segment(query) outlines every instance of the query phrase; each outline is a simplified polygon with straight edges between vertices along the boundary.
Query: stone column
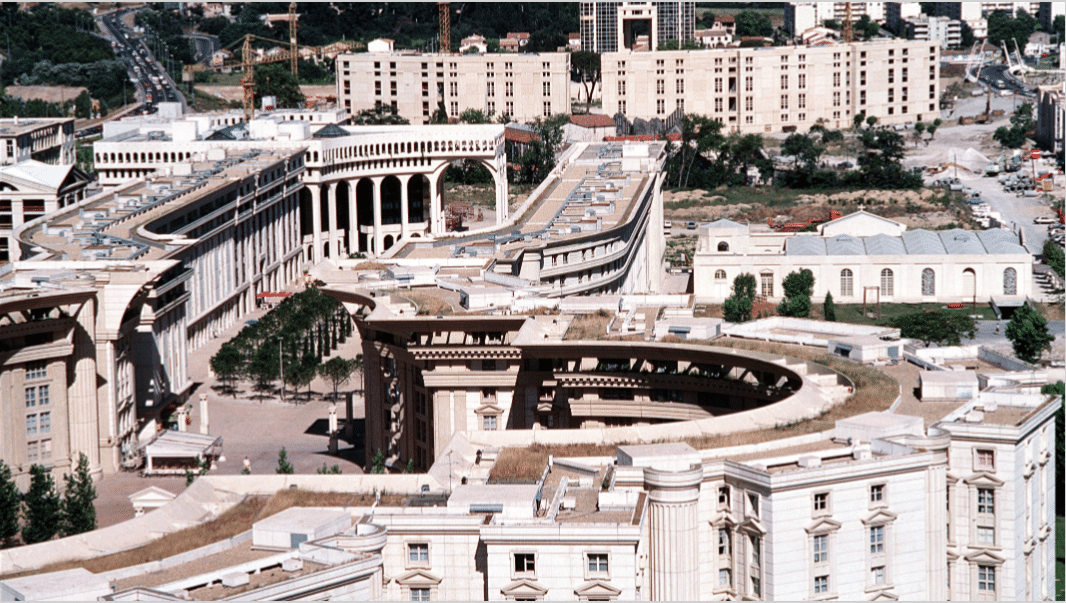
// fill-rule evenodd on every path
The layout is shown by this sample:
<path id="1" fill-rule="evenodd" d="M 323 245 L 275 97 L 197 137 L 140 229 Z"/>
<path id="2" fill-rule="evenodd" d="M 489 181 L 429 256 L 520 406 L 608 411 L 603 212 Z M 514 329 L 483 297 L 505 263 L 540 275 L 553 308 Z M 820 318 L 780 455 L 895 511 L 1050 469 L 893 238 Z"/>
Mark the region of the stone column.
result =
<path id="1" fill-rule="evenodd" d="M 202 393 L 199 396 L 200 408 L 199 406 L 200 428 L 200 433 L 203 435 L 209 435 L 209 413 L 207 395 L 208 394 Z"/>
<path id="2" fill-rule="evenodd" d="M 373 252 L 375 256 L 379 256 L 383 253 L 382 212 L 382 206 L 381 187 L 384 177 L 372 177 L 374 195 L 373 202 L 373 223 L 374 227 L 373 238 Z"/>
<path id="3" fill-rule="evenodd" d="M 441 223 L 442 217 L 442 199 L 439 190 L 439 185 L 443 175 L 443 171 L 437 174 L 429 174 L 427 178 L 430 188 L 430 217 L 429 232 L 433 235 L 439 235 L 445 231 Z"/>
<path id="4" fill-rule="evenodd" d="M 321 229 L 321 189 L 319 184 L 313 184 L 308 187 L 311 193 L 312 213 L 312 219 L 313 224 L 312 232 L 313 236 L 312 251 L 309 259 L 313 263 L 317 263 L 322 260 L 322 253 L 321 240 L 322 236 Z"/>
<path id="5" fill-rule="evenodd" d="M 693 465 L 690 469 L 679 471 L 666 471 L 649 468 L 644 468 L 644 479 L 649 498 L 649 543 L 650 599 L 660 601 L 694 601 L 700 597 L 699 582 L 698 498 L 703 475 L 702 465 Z"/>
<path id="6" fill-rule="evenodd" d="M 408 184 L 411 176 L 400 176 L 401 190 L 401 239 L 407 239 L 409 230 Z"/>
<path id="7" fill-rule="evenodd" d="M 96 309 L 96 299 L 90 298 L 85 301 L 78 314 L 73 338 L 75 363 L 74 380 L 68 394 L 69 446 L 70 458 L 76 459 L 79 453 L 84 453 L 88 459 L 91 473 L 99 476 L 102 472 L 99 450 L 97 389 L 96 352 L 93 341 L 95 331 Z"/>
<path id="8" fill-rule="evenodd" d="M 330 257 L 335 260 L 339 257 L 339 243 L 336 232 L 338 227 L 337 220 L 338 216 L 337 205 L 337 197 L 336 197 L 338 182 L 333 182 L 328 185 L 329 189 L 328 206 L 328 217 L 329 231 L 327 238 L 330 251 Z"/>
<path id="9" fill-rule="evenodd" d="M 346 183 L 349 188 L 348 202 L 349 208 L 348 217 L 349 215 L 348 234 L 349 239 L 348 242 L 349 253 L 356 253 L 362 251 L 359 247 L 359 233 L 356 196 L 357 188 L 357 180 L 350 180 Z"/>

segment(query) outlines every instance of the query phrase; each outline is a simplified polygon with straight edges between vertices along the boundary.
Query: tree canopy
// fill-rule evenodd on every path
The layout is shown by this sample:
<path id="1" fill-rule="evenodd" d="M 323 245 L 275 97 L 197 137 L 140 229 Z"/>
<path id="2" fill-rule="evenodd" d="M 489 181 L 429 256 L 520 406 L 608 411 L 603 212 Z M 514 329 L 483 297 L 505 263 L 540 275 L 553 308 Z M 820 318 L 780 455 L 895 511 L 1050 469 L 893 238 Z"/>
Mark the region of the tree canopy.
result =
<path id="1" fill-rule="evenodd" d="M 768 15 L 761 11 L 744 10 L 735 15 L 736 35 L 740 37 L 756 36 L 765 37 L 773 36 L 774 30 Z"/>
<path id="2" fill-rule="evenodd" d="M 745 322 L 750 320 L 756 293 L 756 279 L 752 274 L 744 273 L 737 276 L 734 280 L 732 288 L 732 294 L 724 301 L 723 310 L 725 320 L 731 322 Z"/>
<path id="3" fill-rule="evenodd" d="M 785 316 L 805 318 L 810 315 L 811 305 L 811 297 L 813 293 L 815 278 L 812 272 L 806 268 L 788 274 L 783 281 L 784 297 L 778 306 L 778 313 Z"/>
<path id="4" fill-rule="evenodd" d="M 1026 11 L 1019 8 L 1013 18 L 1009 13 L 1001 11 L 990 12 L 987 17 L 988 33 L 987 42 L 998 47 L 1005 41 L 1010 51 L 1014 50 L 1015 43 L 1023 50 L 1029 38 L 1038 28 L 1038 21 Z"/>
<path id="5" fill-rule="evenodd" d="M 390 105 L 383 104 L 373 108 L 360 110 L 352 116 L 352 125 L 408 125 L 409 121 L 398 114 L 396 110 Z"/>
<path id="6" fill-rule="evenodd" d="M 254 73 L 255 81 L 255 102 L 258 108 L 264 96 L 275 96 L 278 108 L 303 108 L 305 103 L 305 97 L 300 89 L 298 79 L 292 75 L 289 66 L 281 64 L 273 64 L 257 67 Z"/>
<path id="7" fill-rule="evenodd" d="M 956 313 L 951 313 L 937 310 L 935 311 L 910 313 L 896 318 L 890 321 L 891 326 L 900 329 L 902 337 L 922 340 L 927 346 L 933 343 L 940 345 L 960 345 L 962 338 L 972 339 L 976 332 L 976 321 L 968 315 Z"/>
<path id="8" fill-rule="evenodd" d="M 1048 328 L 1047 320 L 1027 304 L 1023 305 L 1015 311 L 1005 331 L 1006 336 L 1011 342 L 1015 354 L 1019 359 L 1031 363 L 1037 362 L 1041 357 L 1044 351 L 1050 349 L 1050 345 L 1054 338 Z"/>
<path id="9" fill-rule="evenodd" d="M 571 54 L 571 62 L 572 76 L 580 82 L 581 82 L 585 90 L 586 102 L 586 113 L 591 112 L 591 100 L 597 85 L 600 81 L 601 75 L 601 58 L 598 53 L 583 51 L 579 51 Z"/>

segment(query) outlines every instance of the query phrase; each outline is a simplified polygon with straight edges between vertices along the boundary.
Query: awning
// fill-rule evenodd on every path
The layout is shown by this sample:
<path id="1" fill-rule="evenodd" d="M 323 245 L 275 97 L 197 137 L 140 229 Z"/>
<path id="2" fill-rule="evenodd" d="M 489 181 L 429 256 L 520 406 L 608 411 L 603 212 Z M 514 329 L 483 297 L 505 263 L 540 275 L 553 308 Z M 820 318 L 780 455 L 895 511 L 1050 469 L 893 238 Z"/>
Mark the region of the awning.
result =
<path id="1" fill-rule="evenodd" d="M 154 437 L 145 447 L 145 456 L 153 458 L 200 458 L 210 456 L 218 456 L 222 454 L 223 441 L 222 437 L 169 430 L 164 430 Z"/>

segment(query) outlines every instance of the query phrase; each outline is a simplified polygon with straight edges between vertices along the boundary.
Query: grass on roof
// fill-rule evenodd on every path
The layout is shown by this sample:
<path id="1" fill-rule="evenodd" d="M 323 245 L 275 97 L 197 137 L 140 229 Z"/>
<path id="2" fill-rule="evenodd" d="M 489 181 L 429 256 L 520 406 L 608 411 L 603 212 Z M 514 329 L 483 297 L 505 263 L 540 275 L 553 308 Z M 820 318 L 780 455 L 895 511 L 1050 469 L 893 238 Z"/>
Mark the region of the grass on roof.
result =
<path id="1" fill-rule="evenodd" d="M 616 446 L 612 445 L 582 444 L 554 445 L 535 444 L 524 448 L 504 448 L 500 453 L 491 471 L 488 479 L 489 483 L 504 484 L 535 484 L 541 477 L 548 462 L 548 456 L 567 457 L 607 456 L 615 454 Z"/>
<path id="2" fill-rule="evenodd" d="M 253 523 L 292 507 L 324 507 L 369 506 L 374 503 L 374 495 L 331 492 L 313 492 L 300 489 L 282 490 L 271 496 L 249 496 L 214 520 L 169 534 L 140 547 L 90 559 L 67 561 L 49 565 L 36 570 L 13 573 L 2 577 L 9 578 L 80 568 L 97 574 L 151 562 L 189 551 L 236 536 L 251 529 Z M 401 505 L 406 497 L 399 495 L 387 495 L 382 497 L 382 504 Z"/>
<path id="3" fill-rule="evenodd" d="M 611 313 L 605 310 L 600 310 L 595 313 L 581 315 L 574 318 L 564 335 L 563 340 L 601 340 L 606 338 L 607 334 L 607 327 L 611 320 Z"/>

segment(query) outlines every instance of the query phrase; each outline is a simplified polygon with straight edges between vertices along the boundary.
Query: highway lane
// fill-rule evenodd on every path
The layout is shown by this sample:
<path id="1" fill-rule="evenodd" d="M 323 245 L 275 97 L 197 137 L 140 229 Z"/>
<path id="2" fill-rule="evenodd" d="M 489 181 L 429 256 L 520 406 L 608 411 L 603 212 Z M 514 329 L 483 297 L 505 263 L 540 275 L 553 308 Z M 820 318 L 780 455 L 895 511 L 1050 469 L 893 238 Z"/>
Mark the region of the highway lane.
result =
<path id="1" fill-rule="evenodd" d="M 115 53 L 126 64 L 131 82 L 135 85 L 137 99 L 145 103 L 145 111 L 150 113 L 156 111 L 156 102 L 179 102 L 185 105 L 185 99 L 175 83 L 141 38 L 132 33 L 122 20 L 126 14 L 139 9 L 124 9 L 96 17 L 102 28 L 109 36 Z"/>

